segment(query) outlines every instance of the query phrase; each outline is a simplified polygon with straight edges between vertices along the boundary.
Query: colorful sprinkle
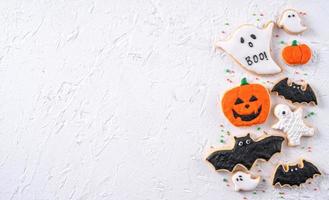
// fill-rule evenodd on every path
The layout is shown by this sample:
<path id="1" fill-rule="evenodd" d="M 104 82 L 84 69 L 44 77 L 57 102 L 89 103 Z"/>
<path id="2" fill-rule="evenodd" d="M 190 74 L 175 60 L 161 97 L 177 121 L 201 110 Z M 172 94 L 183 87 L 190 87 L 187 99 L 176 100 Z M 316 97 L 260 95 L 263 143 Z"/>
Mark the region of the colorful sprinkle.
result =
<path id="1" fill-rule="evenodd" d="M 313 112 L 309 112 L 305 117 L 304 115 L 304 118 L 308 118 L 315 115 L 316 114 L 312 111 Z"/>

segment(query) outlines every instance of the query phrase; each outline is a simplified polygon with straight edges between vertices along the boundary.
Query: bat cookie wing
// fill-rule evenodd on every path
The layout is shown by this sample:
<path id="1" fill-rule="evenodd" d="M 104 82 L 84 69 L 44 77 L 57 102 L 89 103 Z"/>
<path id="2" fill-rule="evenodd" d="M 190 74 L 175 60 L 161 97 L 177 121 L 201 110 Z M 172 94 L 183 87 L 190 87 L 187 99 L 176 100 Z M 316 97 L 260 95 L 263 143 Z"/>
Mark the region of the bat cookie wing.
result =
<path id="1" fill-rule="evenodd" d="M 235 160 L 234 156 L 234 152 L 231 150 L 218 150 L 209 155 L 206 159 L 208 162 L 212 164 L 216 171 L 217 170 L 224 170 L 233 171 L 234 167 L 239 163 Z"/>
<path id="2" fill-rule="evenodd" d="M 267 161 L 276 153 L 280 153 L 281 151 L 282 143 L 284 140 L 284 138 L 280 136 L 270 136 L 268 137 L 267 137 L 262 140 L 258 141 L 257 149 L 255 149 L 255 151 L 260 159 L 263 159 Z"/>
<path id="3" fill-rule="evenodd" d="M 288 77 L 287 77 L 275 84 L 271 91 L 276 93 L 280 96 L 282 96 L 293 103 L 313 103 L 317 106 L 317 99 L 315 94 L 313 90 L 308 83 L 307 85 L 306 83 L 306 89 L 303 85 L 297 84 L 293 82 L 289 83 L 289 81 Z"/>
<path id="4" fill-rule="evenodd" d="M 279 165 L 276 170 L 273 179 L 273 185 L 280 185 L 281 187 L 286 186 L 291 186 L 289 187 L 295 186 L 299 186 L 304 183 L 309 179 L 313 178 L 317 175 L 321 175 L 321 174 L 317 167 L 313 164 L 312 163 L 305 160 L 302 160 L 301 164 L 287 165 Z"/>

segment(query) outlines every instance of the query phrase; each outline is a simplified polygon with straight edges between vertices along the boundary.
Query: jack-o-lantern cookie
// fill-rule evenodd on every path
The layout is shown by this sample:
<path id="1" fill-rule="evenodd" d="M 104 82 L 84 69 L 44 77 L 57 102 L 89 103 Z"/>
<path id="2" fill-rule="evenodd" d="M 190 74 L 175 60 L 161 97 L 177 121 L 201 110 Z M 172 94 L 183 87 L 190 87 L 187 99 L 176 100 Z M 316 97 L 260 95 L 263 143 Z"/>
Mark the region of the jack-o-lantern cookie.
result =
<path id="1" fill-rule="evenodd" d="M 242 167 L 244 169 L 250 170 L 257 160 L 263 160 L 267 161 L 275 154 L 281 152 L 282 143 L 284 140 L 284 138 L 280 136 L 269 136 L 265 135 L 262 137 L 255 140 L 250 137 L 250 133 L 245 136 L 241 137 L 234 137 L 234 146 L 229 148 L 215 149 L 207 156 L 206 160 L 214 167 L 216 171 L 227 171 L 231 172 L 235 171 L 238 167 Z"/>
<path id="2" fill-rule="evenodd" d="M 291 65 L 301 65 L 305 64 L 310 60 L 312 56 L 312 52 L 310 48 L 305 44 L 298 44 L 297 40 L 293 40 L 291 46 L 286 46 L 282 51 L 282 57 L 286 64 Z"/>
<path id="3" fill-rule="evenodd" d="M 273 59 L 271 53 L 271 47 L 272 32 L 274 24 L 273 22 L 269 22 L 263 29 L 258 28 L 253 25 L 243 25 L 238 28 L 227 40 L 223 41 L 217 41 L 215 46 L 222 49 L 230 55 L 236 61 L 243 67 L 249 71 L 261 75 L 275 74 L 281 72 L 281 69 L 278 65 Z"/>
<path id="4" fill-rule="evenodd" d="M 309 179 L 313 179 L 316 176 L 318 176 L 322 174 L 314 164 L 303 159 L 301 159 L 300 163 L 294 164 L 290 164 L 278 165 L 275 171 L 272 184 L 275 186 L 276 185 L 293 187 L 294 186 L 299 186 L 304 183 Z"/>
<path id="5" fill-rule="evenodd" d="M 233 125 L 238 126 L 250 126 L 258 124 L 265 122 L 268 116 L 270 109 L 270 98 L 268 90 L 263 86 L 259 84 L 250 84 L 246 81 L 246 77 L 241 80 L 241 86 L 236 87 L 231 89 L 225 93 L 221 100 L 222 108 L 223 112 L 225 116 Z"/>

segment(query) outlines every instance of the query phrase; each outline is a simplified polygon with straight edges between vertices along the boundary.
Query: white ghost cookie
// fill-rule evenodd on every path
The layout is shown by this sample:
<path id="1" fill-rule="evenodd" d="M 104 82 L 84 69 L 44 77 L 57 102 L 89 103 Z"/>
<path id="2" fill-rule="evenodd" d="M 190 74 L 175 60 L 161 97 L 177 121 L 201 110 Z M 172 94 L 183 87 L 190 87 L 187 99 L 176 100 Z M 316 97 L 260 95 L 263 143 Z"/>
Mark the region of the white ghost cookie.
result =
<path id="1" fill-rule="evenodd" d="M 283 104 L 279 104 L 275 107 L 274 111 L 274 115 L 280 120 L 277 123 L 272 126 L 273 129 L 280 130 L 284 132 L 287 136 L 289 146 L 296 146 L 300 144 L 300 138 L 303 136 L 313 136 L 314 134 L 314 129 L 311 127 L 309 127 L 304 123 L 303 118 L 303 111 L 301 107 L 292 112 L 289 106 Z"/>
<path id="2" fill-rule="evenodd" d="M 230 56 L 242 66 L 248 70 L 257 74 L 262 75 L 275 74 L 281 72 L 281 69 L 278 65 L 273 59 L 271 53 L 271 43 L 272 33 L 274 22 L 270 22 L 262 29 L 258 28 L 253 25 L 243 25 L 236 30 L 229 38 L 228 40 L 222 41 L 217 41 L 215 46 L 222 49 L 227 52 Z"/>
<path id="3" fill-rule="evenodd" d="M 232 182 L 233 182 L 235 187 L 235 191 L 250 191 L 255 189 L 259 183 L 260 182 L 260 178 L 259 176 L 255 178 L 251 177 L 251 174 L 240 171 L 239 171 L 235 173 L 234 173 L 232 177 Z"/>
<path id="4" fill-rule="evenodd" d="M 292 9 L 287 9 L 289 10 L 285 10 L 281 15 L 277 23 L 280 29 L 281 28 L 282 28 L 287 32 L 291 34 L 298 34 L 304 32 L 307 28 L 307 27 L 303 25 L 301 21 L 302 21 L 297 11 Z"/>

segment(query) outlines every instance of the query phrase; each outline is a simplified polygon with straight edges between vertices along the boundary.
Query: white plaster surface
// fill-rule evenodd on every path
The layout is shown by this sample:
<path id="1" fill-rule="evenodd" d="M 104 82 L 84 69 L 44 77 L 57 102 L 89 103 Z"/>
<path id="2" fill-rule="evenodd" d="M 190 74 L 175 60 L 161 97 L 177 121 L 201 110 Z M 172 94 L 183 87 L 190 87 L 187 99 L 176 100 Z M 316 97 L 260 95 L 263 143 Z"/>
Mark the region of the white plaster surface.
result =
<path id="1" fill-rule="evenodd" d="M 329 166 L 329 23 L 329 1 L 245 0 L 172 0 L 154 1 L 135 0 L 81 1 L 11 1 L 1 0 L 0 6 L 0 199 L 64 199 L 162 200 L 177 199 L 181 200 L 262 199 L 329 199 L 329 183 L 327 174 Z M 228 173 L 216 173 L 204 160 L 206 151 L 212 146 L 221 146 L 220 135 L 227 130 L 236 135 L 250 131 L 256 136 L 262 135 L 263 129 L 270 133 L 270 127 L 275 121 L 273 114 L 258 131 L 256 127 L 245 129 L 232 127 L 222 114 L 219 106 L 220 98 L 224 91 L 238 84 L 245 75 L 250 82 L 275 81 L 286 76 L 307 80 L 317 92 L 320 106 L 305 108 L 305 113 L 316 112 L 306 120 L 317 129 L 315 136 L 303 139 L 300 147 L 284 147 L 282 154 L 275 155 L 268 163 L 260 162 L 251 172 L 263 176 L 264 180 L 255 192 L 235 193 Z M 213 48 L 213 41 L 225 37 L 241 24 L 248 23 L 259 25 L 276 18 L 284 8 L 293 8 L 308 13 L 302 18 L 309 29 L 301 35 L 293 36 L 276 29 L 272 45 L 276 60 L 282 63 L 278 55 L 283 45 L 279 42 L 297 39 L 310 45 L 314 54 L 312 61 L 303 67 L 283 67 L 284 72 L 276 76 L 260 77 L 248 73 L 240 67 L 226 54 Z M 324 175 L 299 188 L 291 189 L 272 188 L 270 178 L 276 164 L 283 162 L 295 162 L 301 157 L 307 158 L 319 167 Z M 284 102 L 281 98 L 273 97 L 274 103 Z M 224 135 L 224 140 L 229 142 L 229 137 Z M 226 69 L 234 70 L 227 74 Z"/>

